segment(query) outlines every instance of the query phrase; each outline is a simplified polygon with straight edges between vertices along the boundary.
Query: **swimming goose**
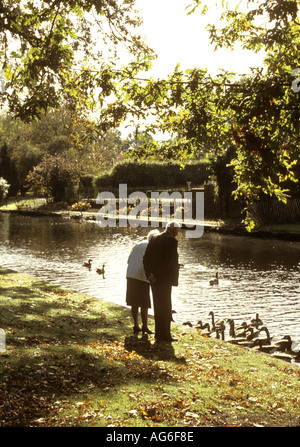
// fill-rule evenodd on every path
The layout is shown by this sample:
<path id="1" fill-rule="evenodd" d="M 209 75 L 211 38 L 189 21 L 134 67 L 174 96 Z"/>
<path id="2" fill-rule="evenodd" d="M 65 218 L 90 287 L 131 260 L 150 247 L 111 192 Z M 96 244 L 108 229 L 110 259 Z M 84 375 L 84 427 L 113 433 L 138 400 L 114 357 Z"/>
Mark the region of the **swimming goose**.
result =
<path id="1" fill-rule="evenodd" d="M 91 269 L 91 265 L 92 261 L 90 258 L 88 261 L 83 263 L 83 266 L 88 268 Z"/>
<path id="2" fill-rule="evenodd" d="M 217 285 L 219 284 L 219 276 L 217 271 L 216 274 L 215 279 L 210 280 L 209 282 L 210 286 Z"/>
<path id="3" fill-rule="evenodd" d="M 96 269 L 96 271 L 100 276 L 100 274 L 104 275 L 105 271 L 105 263 L 104 265 L 103 263 L 102 268 L 100 268 Z"/>

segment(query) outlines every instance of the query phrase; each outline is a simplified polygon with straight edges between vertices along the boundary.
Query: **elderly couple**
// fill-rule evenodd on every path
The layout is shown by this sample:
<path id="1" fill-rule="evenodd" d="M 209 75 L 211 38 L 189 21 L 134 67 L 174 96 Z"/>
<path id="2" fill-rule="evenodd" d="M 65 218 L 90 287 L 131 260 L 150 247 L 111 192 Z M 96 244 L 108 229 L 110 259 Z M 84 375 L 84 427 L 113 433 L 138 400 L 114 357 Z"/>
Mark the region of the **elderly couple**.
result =
<path id="1" fill-rule="evenodd" d="M 150 285 L 151 285 L 154 309 L 155 333 L 155 338 L 157 342 L 169 342 L 176 341 L 171 335 L 172 306 L 171 297 L 172 286 L 177 286 L 179 270 L 177 246 L 178 242 L 176 238 L 180 230 L 180 226 L 177 222 L 174 221 L 167 223 L 166 230 L 160 233 L 158 230 L 154 230 L 149 233 L 146 240 L 139 243 L 133 248 L 128 258 L 127 279 L 126 304 L 131 306 L 133 321 L 134 319 L 134 332 L 152 333 L 147 324 L 148 316 L 148 310 L 151 306 L 150 301 Z M 138 320 L 138 311 L 141 307 L 142 328 L 139 327 Z"/>

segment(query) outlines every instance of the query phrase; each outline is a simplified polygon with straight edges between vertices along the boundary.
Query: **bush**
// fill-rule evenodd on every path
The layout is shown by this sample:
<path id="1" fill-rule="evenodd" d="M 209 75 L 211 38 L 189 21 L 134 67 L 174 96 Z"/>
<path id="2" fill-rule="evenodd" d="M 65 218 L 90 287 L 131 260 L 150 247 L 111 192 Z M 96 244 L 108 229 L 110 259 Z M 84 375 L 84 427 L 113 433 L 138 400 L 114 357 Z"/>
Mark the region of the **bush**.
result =
<path id="1" fill-rule="evenodd" d="M 74 211 L 86 211 L 91 209 L 91 204 L 88 202 L 76 202 L 78 203 L 74 203 L 71 207 L 71 210 Z"/>
<path id="2" fill-rule="evenodd" d="M 0 202 L 7 196 L 9 189 L 10 185 L 8 183 L 4 178 L 0 177 Z"/>
<path id="3" fill-rule="evenodd" d="M 182 170 L 179 162 L 142 161 L 132 160 L 118 163 L 109 173 L 105 173 L 95 178 L 95 185 L 97 189 L 102 189 L 105 187 L 118 187 L 119 184 L 124 183 L 131 187 L 152 187 L 154 188 L 186 186 L 187 181 L 191 181 L 192 186 L 198 186 L 203 184 L 211 174 L 209 164 L 201 161 L 188 163 Z"/>
<path id="4" fill-rule="evenodd" d="M 89 198 L 93 197 L 96 195 L 95 186 L 95 176 L 91 175 L 83 175 L 85 176 L 81 176 L 79 186 L 79 193 L 80 197 Z"/>

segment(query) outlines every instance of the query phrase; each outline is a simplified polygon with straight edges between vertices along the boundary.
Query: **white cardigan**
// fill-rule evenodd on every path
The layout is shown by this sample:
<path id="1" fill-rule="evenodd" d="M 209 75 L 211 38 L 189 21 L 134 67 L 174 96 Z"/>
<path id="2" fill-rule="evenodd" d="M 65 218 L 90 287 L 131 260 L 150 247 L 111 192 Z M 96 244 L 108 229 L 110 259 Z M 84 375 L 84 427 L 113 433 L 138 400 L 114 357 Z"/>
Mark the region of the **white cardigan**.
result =
<path id="1" fill-rule="evenodd" d="M 135 245 L 131 251 L 130 255 L 129 255 L 127 263 L 128 263 L 127 269 L 126 278 L 134 278 L 148 283 L 144 270 L 143 263 L 143 258 L 146 248 L 148 244 L 148 240 L 144 240 L 139 243 Z"/>

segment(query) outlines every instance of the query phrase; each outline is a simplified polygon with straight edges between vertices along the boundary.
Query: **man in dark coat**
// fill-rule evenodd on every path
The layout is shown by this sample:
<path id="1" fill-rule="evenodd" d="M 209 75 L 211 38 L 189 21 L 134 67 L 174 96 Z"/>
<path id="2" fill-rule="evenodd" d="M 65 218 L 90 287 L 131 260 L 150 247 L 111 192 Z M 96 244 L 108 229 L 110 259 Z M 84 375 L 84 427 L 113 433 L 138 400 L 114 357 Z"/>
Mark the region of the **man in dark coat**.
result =
<path id="1" fill-rule="evenodd" d="M 178 242 L 176 238 L 180 229 L 180 225 L 173 221 L 168 223 L 165 231 L 152 238 L 148 245 L 143 258 L 143 263 L 146 275 L 151 285 L 154 309 L 155 329 L 155 335 L 156 341 L 166 341 L 170 342 L 175 340 L 171 335 L 170 329 L 172 316 L 172 303 L 171 296 L 172 286 L 178 286 L 178 281 L 179 269 L 177 248 Z"/>

